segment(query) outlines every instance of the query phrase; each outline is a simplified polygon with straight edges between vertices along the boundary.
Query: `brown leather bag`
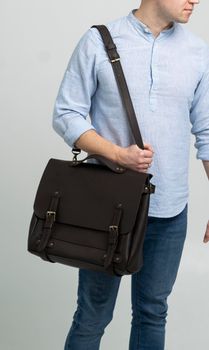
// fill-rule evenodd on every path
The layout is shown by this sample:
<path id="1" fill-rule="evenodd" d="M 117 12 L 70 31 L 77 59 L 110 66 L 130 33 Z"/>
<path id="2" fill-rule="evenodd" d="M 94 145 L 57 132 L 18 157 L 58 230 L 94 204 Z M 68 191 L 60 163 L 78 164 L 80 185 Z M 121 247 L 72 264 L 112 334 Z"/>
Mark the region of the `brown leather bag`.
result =
<path id="1" fill-rule="evenodd" d="M 134 171 L 124 168 L 98 155 L 90 155 L 82 160 L 77 160 L 78 149 L 73 149 L 74 157 L 72 161 L 56 159 L 50 159 L 45 169 L 39 184 L 35 198 L 32 217 L 30 222 L 27 251 L 40 257 L 44 260 L 52 263 L 56 262 L 74 267 L 96 270 L 119 276 L 131 274 L 139 271 L 143 264 L 143 244 L 147 223 L 150 195 L 155 192 L 155 187 L 150 181 L 152 174 Z M 118 86 L 136 143 L 143 150 L 144 148 L 136 117 L 123 72 L 117 50 L 107 27 L 103 25 L 94 25 L 100 32 L 117 81 Z M 98 160 L 96 164 L 91 162 L 92 157 Z"/>

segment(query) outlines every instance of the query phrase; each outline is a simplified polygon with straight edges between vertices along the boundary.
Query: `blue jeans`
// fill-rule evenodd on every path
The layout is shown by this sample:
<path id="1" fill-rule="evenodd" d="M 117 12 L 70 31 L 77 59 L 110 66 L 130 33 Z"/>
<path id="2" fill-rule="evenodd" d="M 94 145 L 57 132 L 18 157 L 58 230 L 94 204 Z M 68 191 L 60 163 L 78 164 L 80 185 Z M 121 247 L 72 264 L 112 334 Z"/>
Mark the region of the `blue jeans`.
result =
<path id="1" fill-rule="evenodd" d="M 171 293 L 177 274 L 186 235 L 187 227 L 187 216 L 188 204 L 183 211 L 174 217 L 164 218 L 149 217 L 144 244 L 144 263 L 142 269 L 138 272 L 131 275 L 132 314 L 131 329 L 129 343 L 129 350 L 163 350 L 165 341 L 165 329 L 167 312 L 168 308 L 167 301 L 167 297 Z M 73 321 L 65 342 L 65 346 L 64 350 L 98 350 L 105 327 L 109 324 L 113 317 L 113 313 L 120 283 L 121 277 L 108 275 L 107 273 L 83 269 L 79 269 L 79 277 L 77 307 L 73 317 Z"/>

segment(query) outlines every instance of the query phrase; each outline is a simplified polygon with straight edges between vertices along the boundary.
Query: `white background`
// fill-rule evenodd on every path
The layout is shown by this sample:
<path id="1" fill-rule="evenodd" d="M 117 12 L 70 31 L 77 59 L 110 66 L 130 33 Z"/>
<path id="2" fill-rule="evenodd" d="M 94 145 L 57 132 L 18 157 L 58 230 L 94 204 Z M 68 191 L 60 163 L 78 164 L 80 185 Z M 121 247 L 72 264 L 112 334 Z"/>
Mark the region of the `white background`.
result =
<path id="1" fill-rule="evenodd" d="M 28 1 L 24 0 L 14 1 L 8 0 L 1 3 L 0 17 L 1 53 L 0 57 L 1 111 L 0 125 L 1 135 L 1 165 L 0 169 L 1 217 L 0 273 L 1 278 L 0 297 L 0 349 L 5 350 L 63 350 L 65 338 L 72 321 L 72 317 L 76 307 L 77 277 L 78 269 L 58 264 L 50 264 L 27 252 L 27 237 L 35 193 L 44 168 L 49 158 L 71 159 L 71 150 L 52 128 L 52 110 L 60 83 L 73 48 L 83 33 L 93 24 L 101 24 L 127 14 L 134 8 L 138 8 L 139 1 L 101 1 L 95 0 L 70 2 L 65 0 Z M 172 294 L 169 298 L 169 312 L 167 330 L 167 350 L 208 350 L 209 336 L 208 330 L 209 318 L 209 245 L 202 243 L 208 217 L 209 198 L 208 181 L 201 161 L 195 158 L 194 139 L 191 135 L 190 188 L 187 237 L 178 276 Z M 131 315 L 130 290 L 130 275 L 122 278 L 112 322 L 107 327 L 101 343 L 101 350 L 128 350 Z M 197 7 L 188 24 L 184 24 L 209 43 L 208 19 L 209 3 L 203 0 Z"/>

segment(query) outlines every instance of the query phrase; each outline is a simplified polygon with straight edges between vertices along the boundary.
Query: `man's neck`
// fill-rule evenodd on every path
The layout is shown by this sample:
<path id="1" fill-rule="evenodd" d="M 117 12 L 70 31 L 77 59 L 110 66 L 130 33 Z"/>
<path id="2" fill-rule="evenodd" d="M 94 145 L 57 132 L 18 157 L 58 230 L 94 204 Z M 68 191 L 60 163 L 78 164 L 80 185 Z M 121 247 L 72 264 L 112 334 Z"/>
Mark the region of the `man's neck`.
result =
<path id="1" fill-rule="evenodd" d="M 149 7 L 148 2 L 146 6 L 142 2 L 140 6 L 134 13 L 134 15 L 143 23 L 148 26 L 151 31 L 156 38 L 162 30 L 170 28 L 173 24 L 173 23 L 162 19 L 159 15 L 157 10 L 157 6 L 155 9 L 154 6 L 150 6 Z"/>

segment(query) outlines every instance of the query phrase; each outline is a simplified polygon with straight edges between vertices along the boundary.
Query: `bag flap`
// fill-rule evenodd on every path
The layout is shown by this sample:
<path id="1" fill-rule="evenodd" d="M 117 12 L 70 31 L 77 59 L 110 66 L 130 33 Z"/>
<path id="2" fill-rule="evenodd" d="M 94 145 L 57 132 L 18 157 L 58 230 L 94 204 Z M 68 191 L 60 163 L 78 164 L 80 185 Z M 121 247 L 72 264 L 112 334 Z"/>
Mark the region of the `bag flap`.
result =
<path id="1" fill-rule="evenodd" d="M 34 211 L 36 216 L 44 220 L 51 201 L 51 197 L 55 191 L 59 191 L 60 197 L 56 215 L 56 221 L 62 223 L 98 230 L 107 231 L 112 222 L 114 214 L 114 209 L 118 204 L 122 203 L 122 216 L 120 224 L 120 233 L 126 233 L 130 231 L 134 225 L 142 194 L 146 183 L 153 176 L 150 174 L 137 172 L 127 169 L 124 173 L 118 174 L 110 170 L 106 166 L 88 163 L 83 163 L 76 166 L 72 166 L 72 161 L 61 160 L 51 158 L 45 169 L 39 184 L 34 203 Z"/>

